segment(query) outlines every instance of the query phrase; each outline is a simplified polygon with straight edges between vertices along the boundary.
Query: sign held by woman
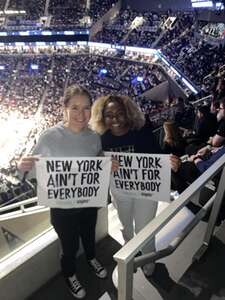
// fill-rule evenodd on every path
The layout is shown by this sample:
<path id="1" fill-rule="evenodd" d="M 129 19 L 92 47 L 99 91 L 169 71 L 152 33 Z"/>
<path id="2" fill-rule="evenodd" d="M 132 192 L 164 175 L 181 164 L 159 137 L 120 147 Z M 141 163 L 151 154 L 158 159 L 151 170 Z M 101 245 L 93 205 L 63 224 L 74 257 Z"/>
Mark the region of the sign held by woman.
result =
<path id="1" fill-rule="evenodd" d="M 110 187 L 114 194 L 121 195 L 127 195 L 128 201 L 131 196 L 140 199 L 147 199 L 155 201 L 161 201 L 170 202 L 170 183 L 171 171 L 169 155 L 161 154 L 136 154 L 132 153 L 112 152 L 105 152 L 105 155 L 114 157 L 119 163 L 119 169 L 112 174 Z"/>
<path id="2" fill-rule="evenodd" d="M 49 157 L 47 158 L 41 158 L 36 164 L 38 187 L 38 204 L 50 207 L 64 208 L 97 207 L 106 206 L 107 202 L 111 167 L 111 161 L 110 157 L 101 157 L 63 158 Z"/>

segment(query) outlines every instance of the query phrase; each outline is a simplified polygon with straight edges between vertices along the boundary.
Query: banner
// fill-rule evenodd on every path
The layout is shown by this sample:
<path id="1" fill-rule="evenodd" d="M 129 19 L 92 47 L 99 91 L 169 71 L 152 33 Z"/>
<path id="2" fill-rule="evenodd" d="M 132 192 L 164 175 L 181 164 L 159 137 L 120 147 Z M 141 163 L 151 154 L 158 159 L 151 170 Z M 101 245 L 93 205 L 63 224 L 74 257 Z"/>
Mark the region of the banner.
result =
<path id="1" fill-rule="evenodd" d="M 105 152 L 105 155 L 116 158 L 119 163 L 119 167 L 118 171 L 114 172 L 111 177 L 110 189 L 113 194 L 119 198 L 128 200 L 133 197 L 140 199 L 145 199 L 156 201 L 161 201 L 170 202 L 170 185 L 171 171 L 169 155 L 161 154 L 139 154 L 115 152 Z"/>
<path id="2" fill-rule="evenodd" d="M 107 205 L 109 181 L 110 181 L 111 165 L 111 158 L 107 157 L 93 157 L 65 158 L 55 157 L 53 158 L 41 158 L 36 164 L 36 171 L 38 186 L 37 192 L 38 198 L 38 204 L 50 207 L 61 208 L 71 208 L 94 207 L 101 207 Z"/>

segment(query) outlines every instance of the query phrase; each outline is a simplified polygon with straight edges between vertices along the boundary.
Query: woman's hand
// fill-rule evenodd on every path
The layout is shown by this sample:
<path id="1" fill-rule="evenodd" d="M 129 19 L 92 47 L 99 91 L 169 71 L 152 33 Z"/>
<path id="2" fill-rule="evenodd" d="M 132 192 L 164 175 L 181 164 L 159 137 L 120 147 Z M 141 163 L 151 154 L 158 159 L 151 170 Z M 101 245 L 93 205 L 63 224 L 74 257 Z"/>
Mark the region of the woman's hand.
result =
<path id="1" fill-rule="evenodd" d="M 180 157 L 179 157 L 175 155 L 171 154 L 170 157 L 171 169 L 175 172 L 177 172 L 181 164 L 181 160 Z"/>
<path id="2" fill-rule="evenodd" d="M 119 166 L 119 162 L 114 158 L 113 157 L 111 161 L 112 161 L 111 171 L 112 173 L 118 170 Z"/>
<path id="3" fill-rule="evenodd" d="M 24 156 L 26 157 L 22 157 L 17 164 L 18 171 L 19 170 L 23 172 L 27 172 L 32 171 L 30 170 L 34 167 L 35 161 L 38 161 L 39 159 L 39 157 L 37 156 Z"/>

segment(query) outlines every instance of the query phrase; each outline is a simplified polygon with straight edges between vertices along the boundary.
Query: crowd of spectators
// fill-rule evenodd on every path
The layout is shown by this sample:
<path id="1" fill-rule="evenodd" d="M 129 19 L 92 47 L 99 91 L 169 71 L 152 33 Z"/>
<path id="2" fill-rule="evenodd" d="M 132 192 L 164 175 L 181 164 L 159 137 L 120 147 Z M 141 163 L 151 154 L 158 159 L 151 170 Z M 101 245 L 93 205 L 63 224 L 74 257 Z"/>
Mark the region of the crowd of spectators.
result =
<path id="1" fill-rule="evenodd" d="M 89 8 L 86 1 L 78 1 L 68 0 L 64 1 L 60 0 L 52 0 L 48 1 L 44 0 L 36 0 L 38 1 L 30 0 L 10 0 L 7 4 L 1 1 L 2 9 L 7 5 L 7 10 L 16 10 L 25 11 L 25 14 L 17 15 L 11 15 L 7 16 L 6 29 L 18 28 L 29 28 L 33 29 L 37 28 L 46 27 L 46 24 L 41 21 L 40 17 L 46 16 L 46 17 L 50 16 L 50 25 L 48 24 L 48 28 L 59 28 L 63 29 L 68 28 L 80 28 L 89 27 L 106 13 L 112 6 L 115 2 L 114 0 L 92 1 Z"/>
<path id="2" fill-rule="evenodd" d="M 117 1 L 115 0 L 97 0 L 95 1 L 91 1 L 90 9 L 88 10 L 88 14 L 92 20 L 94 22 L 95 22 L 103 16 Z"/>
<path id="3" fill-rule="evenodd" d="M 4 174 L 14 170 L 11 163 L 22 155 L 29 152 L 38 136 L 43 130 L 57 123 L 62 118 L 61 101 L 65 87 L 75 82 L 85 85 L 91 92 L 94 100 L 102 94 L 116 93 L 121 94 L 128 94 L 134 98 L 140 105 L 144 111 L 153 114 L 164 109 L 162 105 L 147 100 L 140 97 L 145 91 L 159 84 L 165 79 L 158 67 L 144 63 L 91 54 L 79 54 L 79 49 L 76 53 L 72 53 L 68 50 L 63 54 L 56 50 L 54 53 L 47 50 L 45 54 L 41 49 L 39 53 L 34 55 L 33 51 L 20 55 L 16 53 L 10 55 L 0 54 L 0 64 L 6 68 L 0 72 L 1 88 L 1 128 L 7 126 L 11 128 L 13 125 L 19 127 L 10 133 L 10 141 L 13 133 L 16 137 L 16 143 L 6 151 L 8 164 L 2 164 L 1 168 Z M 3 195 L 1 205 L 16 195 L 12 192 L 14 188 L 18 190 L 16 185 L 12 183 L 7 178 L 7 183 L 3 185 Z M 6 135 L 4 142 L 2 138 L 2 145 L 8 143 L 8 139 Z M 6 182 L 6 177 L 4 177 L 4 183 Z M 106 73 L 101 72 L 106 69 Z M 139 77 L 141 81 L 136 80 Z M 156 121 L 154 124 L 158 125 Z"/>
<path id="4" fill-rule="evenodd" d="M 69 25 L 75 25 L 73 26 L 79 25 L 79 20 L 84 16 L 85 6 L 85 1 L 78 1 L 68 0 L 64 1 L 60 0 L 51 0 L 49 3 L 49 14 L 52 15 L 51 26 L 62 27 Z"/>
<path id="5" fill-rule="evenodd" d="M 42 16 L 44 16 L 44 13 L 46 1 L 44 0 L 23 0 L 25 1 L 19 0 L 10 0 L 7 8 L 9 10 L 22 10 L 26 11 L 26 12 L 25 16 L 17 17 L 19 16 L 12 17 L 12 16 L 8 18 L 11 24 L 20 25 L 21 25 L 20 20 L 21 19 L 33 21 L 31 20 L 37 20 Z"/>
<path id="6" fill-rule="evenodd" d="M 122 44 L 145 47 L 151 47 L 152 44 L 159 35 L 161 31 L 160 25 L 165 17 L 164 15 L 159 16 L 156 12 L 147 11 L 142 13 L 136 11 L 128 8 L 121 11 L 117 17 L 111 22 L 103 27 L 102 31 L 98 32 L 95 38 L 98 41 L 109 43 L 115 43 Z"/>
<path id="7" fill-rule="evenodd" d="M 123 54 L 116 53 L 115 57 L 109 53 L 99 55 L 80 48 L 74 54 L 70 47 L 65 47 L 62 52 L 59 48 L 51 47 L 38 53 L 31 46 L 25 55 L 18 55 L 21 51 L 13 50 L 14 55 L 0 54 L 0 65 L 5 66 L 4 70 L 0 70 L 0 96 L 1 120 L 7 123 L 11 114 L 16 113 L 17 119 L 30 120 L 36 121 L 26 124 L 27 130 L 8 158 L 9 163 L 7 167 L 1 165 L 0 180 L 3 188 L 1 192 L 6 193 L 9 201 L 15 195 L 13 182 L 11 188 L 6 174 L 11 168 L 11 162 L 26 152 L 32 149 L 33 144 L 41 131 L 57 123 L 62 117 L 61 105 L 60 101 L 66 87 L 74 82 L 86 86 L 90 91 L 94 100 L 104 94 L 126 94 L 132 97 L 139 105 L 153 128 L 161 126 L 165 120 L 175 120 L 179 126 L 188 130 L 198 132 L 193 121 L 197 118 L 192 107 L 188 104 L 181 107 L 178 101 L 169 99 L 168 103 L 155 102 L 151 99 L 143 97 L 144 93 L 166 80 L 161 70 L 158 66 L 147 63 L 124 59 Z M 198 40 L 195 35 L 196 23 L 194 16 L 189 13 L 179 13 L 175 15 L 176 21 L 172 27 L 166 29 L 162 26 L 169 15 L 168 13 L 160 15 L 153 12 L 146 12 L 142 14 L 128 8 L 120 12 L 111 24 L 104 24 L 102 31 L 97 34 L 96 40 L 111 43 L 116 43 L 144 47 L 150 47 L 157 41 L 157 48 L 161 48 L 163 54 L 203 91 L 201 95 L 213 94 L 213 103 L 218 103 L 225 95 L 224 65 L 225 57 L 225 49 L 221 46 L 212 46 L 203 40 Z M 83 17 L 89 15 L 94 22 L 101 17 L 115 2 L 110 0 L 98 1 L 92 3 L 90 10 L 86 10 L 86 1 L 81 1 L 74 6 L 74 1 L 50 0 L 48 10 L 52 17 L 51 26 L 63 27 L 68 26 L 80 26 L 80 21 Z M 26 8 L 27 14 L 25 19 L 34 20 L 43 15 L 46 2 L 42 0 L 36 1 L 18 1 L 10 0 L 7 8 L 18 9 Z M 134 20 L 143 16 L 143 21 L 136 28 L 132 27 Z M 7 196 L 3 196 L 4 203 Z"/>
<path id="8" fill-rule="evenodd" d="M 141 14 L 137 12 L 129 9 L 122 11 L 112 23 L 105 26 L 103 28 L 96 36 L 96 40 L 111 43 L 123 44 L 150 48 L 155 42 L 157 42 L 156 47 L 161 49 L 163 54 L 188 78 L 199 88 L 203 90 L 203 95 L 210 94 L 212 90 L 208 88 L 208 91 L 203 79 L 208 75 L 212 73 L 217 73 L 220 67 L 224 64 L 225 58 L 225 49 L 220 45 L 211 45 L 203 39 L 196 39 L 196 33 L 197 29 L 196 20 L 194 14 L 189 12 L 185 13 L 167 14 L 159 16 L 155 13 L 147 12 L 142 15 L 146 21 L 140 26 L 133 30 L 129 30 L 134 19 Z M 176 19 L 172 27 L 164 28 L 162 30 L 162 25 L 169 16 L 174 16 Z M 161 37 L 158 42 L 157 40 L 161 33 Z M 150 31 L 150 28 L 155 29 Z"/>
<path id="9" fill-rule="evenodd" d="M 218 46 L 209 44 L 203 40 L 195 40 L 193 34 L 193 28 L 183 32 L 179 37 L 173 40 L 167 45 L 162 48 L 162 52 L 168 57 L 170 61 L 180 69 L 182 73 L 198 86 L 202 88 L 204 78 L 213 72 L 217 72 L 224 63 L 225 53 L 225 48 L 220 45 Z"/>
<path id="10" fill-rule="evenodd" d="M 7 79 L 12 81 L 10 86 L 2 97 L 2 112 L 5 112 L 5 118 L 12 112 L 16 110 L 20 114 L 19 118 L 29 119 L 33 119 L 37 116 L 38 108 L 41 108 L 37 123 L 33 124 L 25 137 L 27 144 L 23 140 L 16 150 L 14 154 L 21 155 L 27 152 L 27 147 L 31 149 L 30 140 L 34 143 L 41 131 L 57 123 L 62 117 L 61 107 L 60 103 L 65 87 L 75 82 L 85 85 L 91 92 L 94 99 L 103 94 L 116 93 L 116 94 L 125 93 L 129 94 L 140 106 L 148 118 L 149 125 L 154 127 L 159 126 L 166 120 L 175 120 L 178 126 L 186 129 L 185 134 L 189 131 L 192 135 L 195 130 L 197 138 L 203 120 L 200 120 L 199 114 L 195 114 L 193 108 L 189 105 L 185 105 L 183 100 L 170 99 L 167 103 L 158 103 L 139 97 L 146 89 L 150 89 L 160 83 L 164 78 L 157 66 L 142 63 L 97 55 L 70 53 L 65 54 L 59 53 L 53 53 L 42 54 L 37 56 L 31 54 L 27 54 L 22 56 L 14 55 L 4 55 L 5 61 L 13 65 L 8 69 L 12 70 L 11 79 L 9 74 Z M 14 199 L 22 191 L 26 193 L 30 196 L 35 191 L 20 183 L 13 183 L 9 181 L 5 174 L 10 175 L 10 168 L 2 168 L 1 173 L 2 188 L 0 192 L 1 196 L 1 205 L 4 205 Z M 26 86 L 30 87 L 32 91 L 35 91 L 35 83 L 38 87 L 37 92 L 29 94 L 24 88 Z M 144 79 L 141 83 L 137 81 L 138 89 L 133 79 L 139 76 Z M 31 64 L 38 65 L 38 70 L 33 70 L 30 69 Z M 100 74 L 103 69 L 108 71 L 104 74 Z M 198 108 L 198 111 L 203 113 L 205 111 Z M 9 103 L 13 96 L 13 101 L 10 106 Z M 196 117 L 198 124 L 193 122 Z M 12 157 L 10 162 L 16 158 Z M 3 80 L 3 85 L 7 82 Z M 28 104 L 25 99 L 29 99 Z M 209 136 L 206 136 L 205 142 Z M 188 138 L 193 137 L 189 135 Z"/>
<path id="11" fill-rule="evenodd" d="M 211 37 L 223 39 L 225 36 L 225 24 L 223 23 L 210 23 L 206 21 L 200 21 L 198 24 L 198 28 L 200 33 L 203 35 L 209 36 Z"/>
<path id="12" fill-rule="evenodd" d="M 1 100 L 0 105 L 1 111 L 0 115 L 1 125 L 1 172 L 7 173 L 7 170 L 15 171 L 11 164 L 18 157 L 31 149 L 31 142 L 35 135 L 36 127 L 35 117 L 40 106 L 48 80 L 49 58 L 48 56 L 40 57 L 31 55 L 22 57 L 13 55 L 12 56 L 2 55 L 0 57 L 1 65 L 5 67 L 1 72 L 0 76 L 1 80 Z M 4 182 L 8 183 L 4 186 L 12 189 L 5 191 L 2 198 L 5 202 L 6 198 L 9 200 L 16 195 L 12 192 L 14 189 L 18 190 L 11 181 L 4 177 Z M 37 70 L 32 70 L 31 65 L 35 66 L 39 65 Z M 5 128 L 7 128 L 7 132 L 6 134 Z"/>

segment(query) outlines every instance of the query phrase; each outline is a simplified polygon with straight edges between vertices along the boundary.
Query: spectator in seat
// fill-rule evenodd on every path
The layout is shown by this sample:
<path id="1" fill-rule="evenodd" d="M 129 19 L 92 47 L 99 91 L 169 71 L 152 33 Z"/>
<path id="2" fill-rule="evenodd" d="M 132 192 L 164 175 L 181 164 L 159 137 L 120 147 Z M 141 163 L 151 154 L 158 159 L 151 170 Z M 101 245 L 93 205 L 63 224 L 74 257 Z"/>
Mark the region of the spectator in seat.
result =
<path id="1" fill-rule="evenodd" d="M 223 155 L 225 154 L 225 146 L 209 148 L 208 146 L 204 146 L 206 147 L 201 148 L 197 153 L 189 157 L 188 161 L 182 163 L 176 172 L 172 172 L 172 188 L 180 193 L 182 193 L 189 185 L 189 184 L 193 182 L 204 172 L 217 160 Z"/>
<path id="2" fill-rule="evenodd" d="M 163 152 L 166 153 L 171 154 L 171 153 L 177 156 L 181 156 L 185 154 L 186 141 L 185 140 L 182 136 L 182 134 L 180 130 L 177 126 L 175 122 L 171 121 L 166 121 L 165 123 L 164 121 L 163 127 L 165 134 L 163 142 Z"/>
<path id="3" fill-rule="evenodd" d="M 220 115 L 220 120 L 218 124 L 218 128 L 215 135 L 214 136 L 210 138 L 208 143 L 215 147 L 219 147 L 225 143 L 225 98 L 223 98 L 220 102 L 219 110 L 218 114 Z"/>
<path id="4" fill-rule="evenodd" d="M 190 155 L 194 154 L 199 149 L 206 144 L 210 136 L 212 136 L 216 133 L 217 127 L 217 120 L 215 115 L 210 112 L 210 108 L 207 104 L 202 106 L 197 107 L 196 123 L 195 124 L 193 133 L 189 134 L 186 138 L 187 144 L 189 144 L 186 148 L 186 152 Z"/>

